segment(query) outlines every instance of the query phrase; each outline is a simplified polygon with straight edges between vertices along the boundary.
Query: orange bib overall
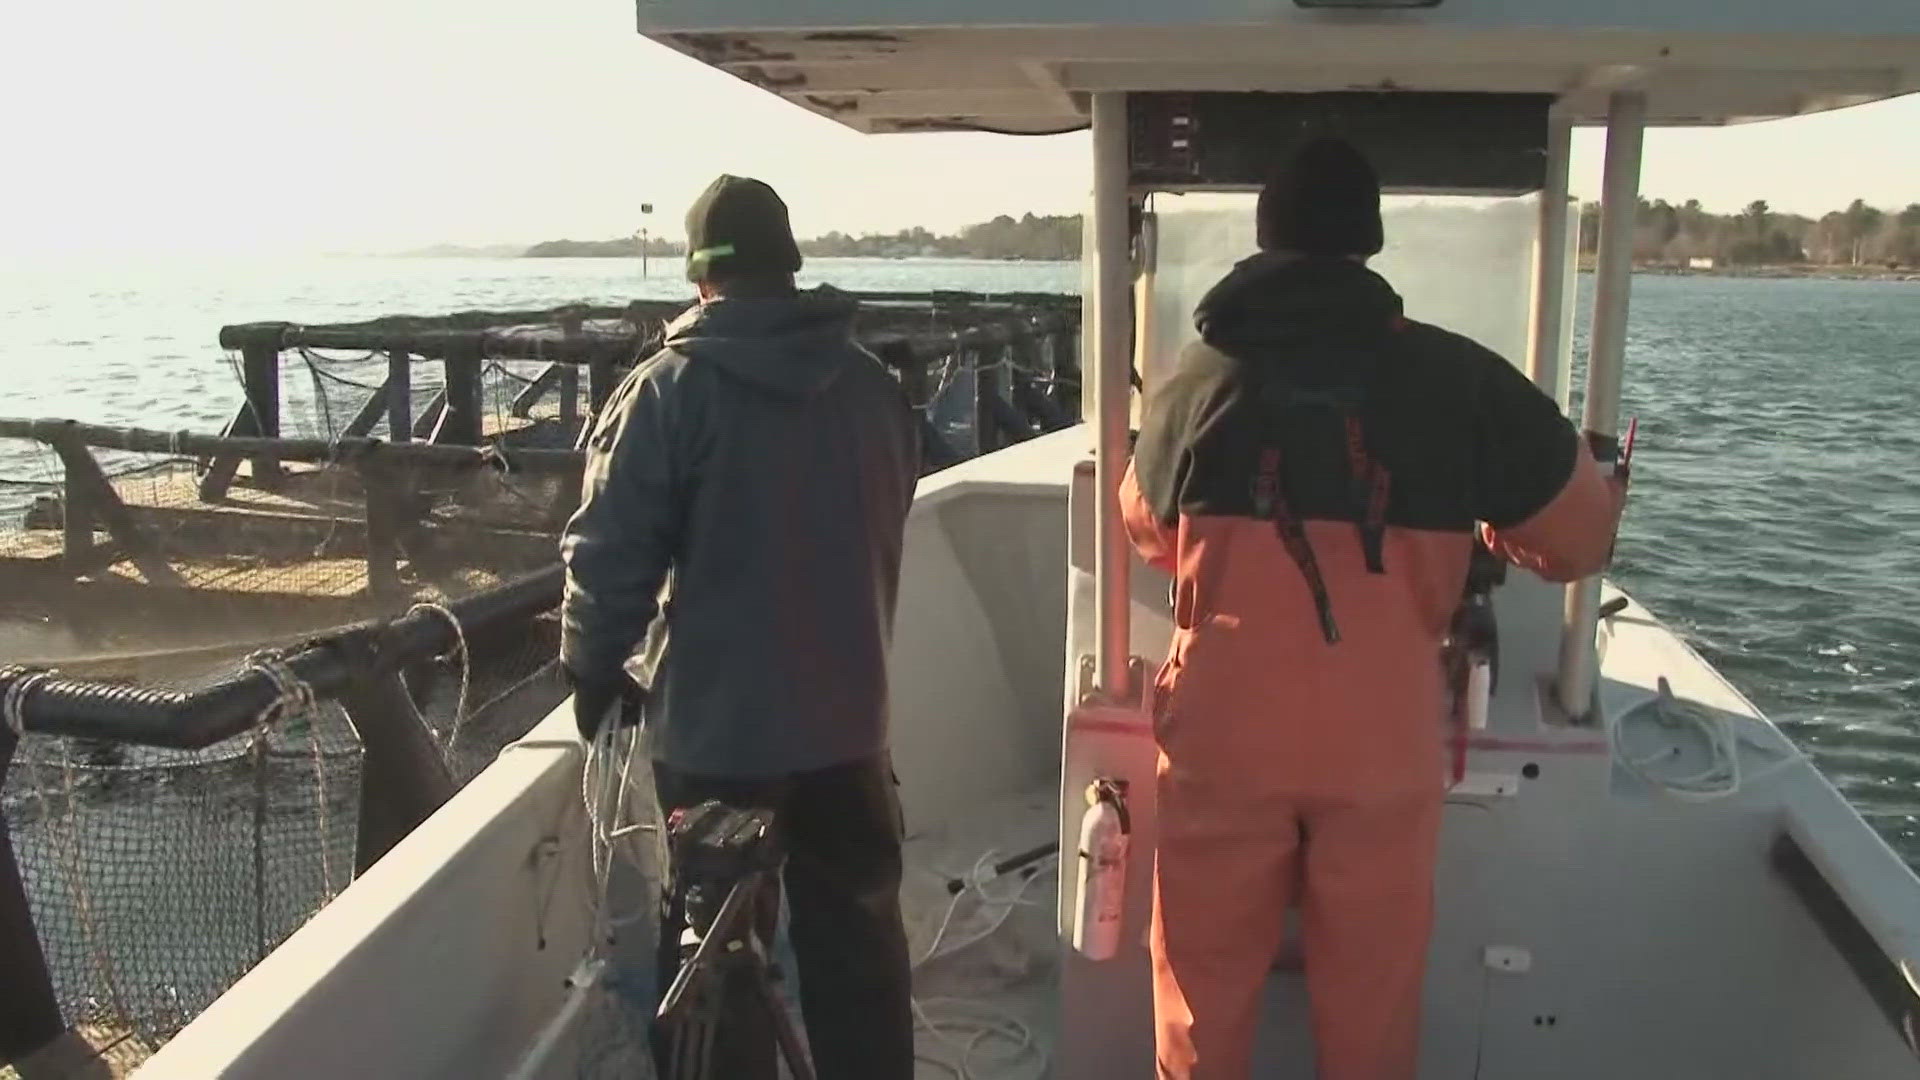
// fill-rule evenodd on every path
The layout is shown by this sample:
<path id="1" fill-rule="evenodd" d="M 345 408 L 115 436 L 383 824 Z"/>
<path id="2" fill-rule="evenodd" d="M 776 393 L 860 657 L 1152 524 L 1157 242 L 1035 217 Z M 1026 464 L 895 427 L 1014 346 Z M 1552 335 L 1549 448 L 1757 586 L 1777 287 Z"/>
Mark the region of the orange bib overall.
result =
<path id="1" fill-rule="evenodd" d="M 1464 337 L 1404 317 L 1400 299 L 1383 279 L 1353 260 L 1264 252 L 1240 263 L 1195 310 L 1200 337 L 1149 395 L 1120 500 L 1129 535 L 1143 558 L 1176 576 L 1173 646 L 1152 691 L 1160 758 L 1158 859 L 1152 936 L 1159 1076 L 1184 1080 L 1237 1080 L 1248 1075 L 1256 1021 L 1289 906 L 1298 905 L 1320 1080 L 1413 1080 L 1418 1060 L 1419 1007 L 1433 904 L 1432 881 L 1446 776 L 1450 773 L 1441 649 L 1465 586 L 1477 523 L 1490 523 L 1495 554 L 1562 581 L 1595 572 L 1605 563 L 1620 503 L 1556 404 L 1503 359 Z"/>
<path id="2" fill-rule="evenodd" d="M 1176 573 L 1175 636 L 1152 693 L 1160 749 L 1158 849 L 1152 933 L 1158 1075 L 1169 1080 L 1235 1080 L 1248 1076 L 1256 1022 L 1289 907 L 1297 905 L 1320 1080 L 1411 1080 L 1416 1074 L 1421 991 L 1431 922 L 1433 873 L 1448 763 L 1440 648 L 1465 579 L 1471 535 L 1391 527 L 1383 540 L 1387 574 L 1369 573 L 1351 525 L 1310 520 L 1304 528 L 1338 603 L 1341 643 L 1329 648 L 1313 618 L 1307 586 L 1269 523 L 1242 517 L 1183 516 L 1172 531 L 1157 522 L 1129 469 L 1121 496 L 1129 531 L 1143 557 Z M 1490 537 L 1497 551 L 1551 577 L 1578 577 L 1604 559 L 1604 548 L 1585 537 L 1607 536 L 1619 502 L 1590 459 L 1580 461 L 1560 494 L 1528 522 Z"/>

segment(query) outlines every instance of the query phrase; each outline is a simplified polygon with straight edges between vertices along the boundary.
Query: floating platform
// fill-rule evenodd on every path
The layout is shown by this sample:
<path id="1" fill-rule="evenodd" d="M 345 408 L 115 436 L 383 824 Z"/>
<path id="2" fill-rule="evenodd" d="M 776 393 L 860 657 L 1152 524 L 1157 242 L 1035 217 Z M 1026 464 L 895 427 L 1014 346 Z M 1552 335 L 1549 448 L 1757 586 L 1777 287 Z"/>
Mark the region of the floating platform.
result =
<path id="1" fill-rule="evenodd" d="M 583 437 L 619 379 L 655 350 L 682 303 L 641 301 L 624 306 L 397 316 L 331 326 L 259 321 L 221 328 L 220 344 L 239 353 L 243 398 L 221 434 L 167 431 L 0 417 L 0 437 L 41 444 L 42 476 L 1 478 L 22 497 L 0 532 L 0 657 L 62 664 L 167 651 L 216 652 L 470 594 L 555 561 L 560 530 L 578 501 Z M 929 472 L 1066 425 L 1079 417 L 1079 298 L 1038 294 L 862 294 L 857 337 L 890 367 L 920 414 Z M 305 426 L 322 428 L 316 436 L 296 437 L 283 430 L 283 392 L 312 385 Z"/>

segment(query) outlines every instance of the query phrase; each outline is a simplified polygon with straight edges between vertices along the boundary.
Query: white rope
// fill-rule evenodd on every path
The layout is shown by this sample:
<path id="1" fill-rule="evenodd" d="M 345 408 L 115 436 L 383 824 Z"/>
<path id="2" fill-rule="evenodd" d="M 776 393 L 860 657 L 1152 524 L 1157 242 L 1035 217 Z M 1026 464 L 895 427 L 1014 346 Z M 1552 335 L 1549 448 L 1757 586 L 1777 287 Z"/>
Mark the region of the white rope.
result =
<path id="1" fill-rule="evenodd" d="M 1608 735 L 1613 758 L 1620 767 L 1650 787 L 1680 801 L 1700 803 L 1732 797 L 1744 788 L 1808 760 L 1800 751 L 1764 744 L 1745 732 L 1740 717 L 1677 700 L 1666 678 L 1660 677 L 1655 694 L 1615 717 Z M 1654 763 L 1675 758 L 1683 751 L 1677 741 L 1667 740 L 1658 750 L 1637 755 L 1628 750 L 1626 735 L 1630 720 L 1649 715 L 1657 724 L 1676 732 L 1692 729 L 1708 749 L 1708 761 L 1703 767 L 1681 776 L 1650 769 Z M 1779 757 L 1756 770 L 1743 769 L 1740 752 L 1743 745 Z"/>
<path id="2" fill-rule="evenodd" d="M 1047 1074 L 1051 1058 L 1038 1043 L 1031 1028 L 1012 1014 L 975 1000 L 945 997 L 912 1000 L 916 1022 L 941 1042 L 959 1053 L 957 1062 L 918 1053 L 915 1059 L 951 1072 L 959 1080 L 984 1080 L 983 1075 L 975 1071 L 973 1059 L 987 1039 L 998 1038 L 1011 1044 L 1011 1054 L 994 1065 L 1009 1074 L 1024 1058 L 1033 1057 L 1039 1067 L 1032 1075 L 1037 1080 Z M 928 1007 L 971 1013 L 975 1015 L 950 1018 L 937 1024 L 928 1013 Z M 951 1037 L 946 1033 L 972 1031 L 963 1042 Z"/>
<path id="3" fill-rule="evenodd" d="M 256 719 L 257 728 L 264 729 L 267 725 L 290 716 L 312 711 L 317 707 L 317 700 L 311 686 L 298 676 L 282 657 L 267 652 L 257 652 L 246 656 L 244 663 L 246 670 L 261 674 L 272 683 L 276 691 L 276 697 L 263 708 Z"/>
<path id="4" fill-rule="evenodd" d="M 635 776 L 634 763 L 640 756 L 641 730 L 638 725 L 624 728 L 604 723 L 588 746 L 583 778 L 583 799 L 589 826 L 595 889 L 590 901 L 597 928 L 596 940 L 607 940 L 611 931 L 646 916 L 654 909 L 644 898 L 633 912 L 616 913 L 610 909 L 608 894 L 614 863 L 623 858 L 630 865 L 645 870 L 639 845 L 651 836 L 657 844 L 657 823 L 626 820 L 636 806 L 630 801 Z M 617 743 L 624 731 L 628 740 L 623 752 Z"/>
<path id="5" fill-rule="evenodd" d="M 608 892 L 614 863 L 621 855 L 621 840 L 632 842 L 649 831 L 648 823 L 622 823 L 629 807 L 634 761 L 640 752 L 641 732 L 638 725 L 623 729 L 604 723 L 589 742 L 582 770 L 582 798 L 589 829 L 593 889 L 589 899 L 592 929 L 586 949 L 566 983 L 566 995 L 550 1019 L 544 1024 L 510 1076 L 516 1080 L 546 1075 L 548 1061 L 553 1057 L 568 1029 L 579 1023 L 591 997 L 605 985 L 615 968 L 608 954 L 617 928 L 653 913 L 653 907 L 644 897 L 634 912 L 622 915 L 610 911 Z M 638 866 L 637 848 L 625 851 L 628 861 Z M 628 741 L 623 754 L 617 744 L 624 729 Z"/>
<path id="6" fill-rule="evenodd" d="M 959 1056 L 954 1061 L 916 1051 L 916 1059 L 943 1069 L 959 1080 L 987 1080 L 975 1067 L 974 1059 L 984 1044 L 996 1039 L 1010 1044 L 1006 1056 L 990 1064 L 998 1075 L 1010 1075 L 1024 1061 L 1031 1059 L 1038 1065 L 1032 1076 L 1045 1076 L 1050 1066 L 1050 1057 L 1029 1026 L 1013 1014 L 980 1001 L 946 997 L 921 999 L 916 996 L 911 1002 L 916 1025 Z M 1049 855 L 1026 870 L 1021 884 L 998 896 L 988 888 L 999 852 L 990 849 L 982 854 L 966 877 L 964 887 L 953 896 L 930 943 L 911 966 L 916 973 L 927 964 L 984 942 L 1001 931 L 1017 907 L 1036 905 L 1025 894 L 1051 870 L 1057 872 L 1058 854 Z M 998 909 L 984 928 L 953 943 L 946 943 L 960 905 L 970 897 L 977 897 L 982 910 Z M 931 1009 L 936 1008 L 963 1014 L 936 1021 Z"/>
<path id="7" fill-rule="evenodd" d="M 500 438 L 488 444 L 481 452 L 482 461 L 498 461 L 499 473 L 503 483 L 505 477 L 511 476 L 518 471 L 518 466 L 511 460 L 503 432 Z"/>
<path id="8" fill-rule="evenodd" d="M 441 751 L 450 768 L 454 765 L 454 752 L 466 718 L 471 679 L 471 659 L 463 627 L 456 615 L 447 607 L 434 603 L 417 603 L 408 609 L 407 616 L 422 611 L 437 615 L 451 627 L 455 638 L 454 649 L 435 658 L 445 660 L 458 653 L 460 666 L 460 681 L 454 716 Z"/>
<path id="9" fill-rule="evenodd" d="M 27 695 L 42 683 L 56 675 L 51 669 L 26 673 L 13 680 L 7 688 L 4 699 L 0 699 L 0 713 L 6 726 L 13 734 L 17 741 L 24 741 L 26 734 L 24 715 L 24 705 Z"/>
<path id="10" fill-rule="evenodd" d="M 250 748 L 264 759 L 270 725 L 289 717 L 305 714 L 308 718 L 308 738 L 314 766 L 316 823 L 320 840 L 319 847 L 323 890 L 327 901 L 336 895 L 330 857 L 330 829 L 325 755 L 320 740 L 320 708 L 313 688 L 293 670 L 283 657 L 264 651 L 247 655 L 243 668 L 266 677 L 274 686 L 277 695 L 258 714 Z"/>
<path id="11" fill-rule="evenodd" d="M 556 1013 L 541 1030 L 533 1043 L 509 1075 L 509 1080 L 533 1080 L 548 1075 L 547 1062 L 558 1049 L 562 1038 L 584 1010 L 591 990 L 600 983 L 608 964 L 607 960 L 588 957 L 582 959 L 565 982 L 567 994 Z"/>

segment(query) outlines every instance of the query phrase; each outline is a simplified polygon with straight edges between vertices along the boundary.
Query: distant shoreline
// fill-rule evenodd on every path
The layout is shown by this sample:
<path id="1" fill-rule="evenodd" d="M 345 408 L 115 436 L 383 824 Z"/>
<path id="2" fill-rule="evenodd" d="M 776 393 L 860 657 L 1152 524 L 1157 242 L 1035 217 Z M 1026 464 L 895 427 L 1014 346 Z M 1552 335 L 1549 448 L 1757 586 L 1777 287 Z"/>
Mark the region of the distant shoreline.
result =
<path id="1" fill-rule="evenodd" d="M 1901 268 L 1834 266 L 1801 264 L 1735 266 L 1698 269 L 1661 264 L 1635 265 L 1634 273 L 1658 276 L 1684 276 L 1853 281 L 1889 281 L 1920 282 L 1920 267 Z M 1581 266 L 1584 272 L 1592 269 L 1588 266 Z"/>
<path id="2" fill-rule="evenodd" d="M 1711 266 L 1695 267 L 1669 261 L 1641 261 L 1634 264 L 1633 273 L 1645 275 L 1768 278 L 1799 278 L 1833 280 L 1920 281 L 1920 266 L 1855 265 L 1836 263 L 1717 263 Z M 1579 272 L 1593 272 L 1596 260 L 1592 254 L 1583 252 L 1578 263 Z"/>
<path id="3" fill-rule="evenodd" d="M 1811 264 L 1767 264 L 1725 265 L 1708 268 L 1696 268 L 1665 263 L 1639 263 L 1632 268 L 1635 274 L 1655 276 L 1835 280 L 1920 282 L 1920 266 L 1892 268 L 1888 267 Z M 455 258 L 640 260 L 636 253 L 593 252 L 532 254 L 522 250 L 507 251 L 496 248 L 434 249 L 397 253 L 398 258 Z M 952 261 L 1007 263 L 1075 263 L 1081 260 L 982 256 L 978 255 L 864 254 L 860 255 L 814 255 L 809 258 L 854 259 L 879 262 Z M 1594 271 L 1593 258 L 1582 258 L 1578 268 L 1583 274 Z M 681 257 L 677 253 L 650 254 L 649 259 L 667 261 Z"/>

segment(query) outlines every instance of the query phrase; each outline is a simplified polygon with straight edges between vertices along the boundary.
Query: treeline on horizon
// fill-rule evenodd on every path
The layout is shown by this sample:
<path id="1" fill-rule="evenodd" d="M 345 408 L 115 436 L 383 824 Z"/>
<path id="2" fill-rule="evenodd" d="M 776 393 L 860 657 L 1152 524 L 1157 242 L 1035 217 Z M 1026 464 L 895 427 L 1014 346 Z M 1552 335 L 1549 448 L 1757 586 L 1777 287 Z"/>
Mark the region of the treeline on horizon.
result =
<path id="1" fill-rule="evenodd" d="M 1042 216 L 1029 213 L 1018 219 L 1004 214 L 986 222 L 966 226 L 956 235 L 938 235 L 921 226 L 889 234 L 876 233 L 854 236 L 838 231 L 799 242 L 804 255 L 812 257 L 862 257 L 895 258 L 930 257 L 999 260 L 1073 261 L 1080 258 L 1082 240 L 1080 215 Z M 556 240 L 534 245 L 523 253 L 528 257 L 640 257 L 642 244 L 636 236 L 599 241 Z M 683 242 L 654 238 L 646 243 L 647 256 L 678 257 L 684 254 Z"/>
<path id="2" fill-rule="evenodd" d="M 1718 265 L 1920 266 L 1920 201 L 1896 211 L 1873 207 L 1856 198 L 1848 207 L 1815 218 L 1774 212 L 1765 200 L 1755 200 L 1737 214 L 1717 215 L 1704 211 L 1696 199 L 1675 205 L 1663 200 L 1640 200 L 1634 240 L 1634 258 L 1637 263 L 1683 265 L 1694 259 L 1712 259 Z M 1585 202 L 1581 208 L 1581 252 L 1590 255 L 1597 249 L 1599 204 Z"/>
<path id="3" fill-rule="evenodd" d="M 1817 218 L 1774 212 L 1765 200 L 1755 200 L 1737 214 L 1713 214 L 1694 201 L 1640 200 L 1633 255 L 1637 263 L 1684 265 L 1694 259 L 1713 259 L 1716 265 L 1920 266 L 1920 201 L 1898 210 L 1875 208 L 1861 200 Z M 800 242 L 806 256 L 901 258 L 924 257 L 1012 260 L 1075 261 L 1081 256 L 1082 222 L 1080 215 L 1027 215 L 1017 219 L 1007 215 L 965 227 L 954 235 L 938 235 L 924 228 L 852 236 L 838 231 Z M 534 245 L 523 253 L 527 257 L 637 257 L 642 253 L 639 237 L 596 241 L 555 240 Z M 1587 202 L 1581 206 L 1581 252 L 1591 254 L 1597 246 L 1599 205 Z M 654 238 L 646 242 L 647 256 L 669 258 L 685 254 L 681 241 Z"/>

